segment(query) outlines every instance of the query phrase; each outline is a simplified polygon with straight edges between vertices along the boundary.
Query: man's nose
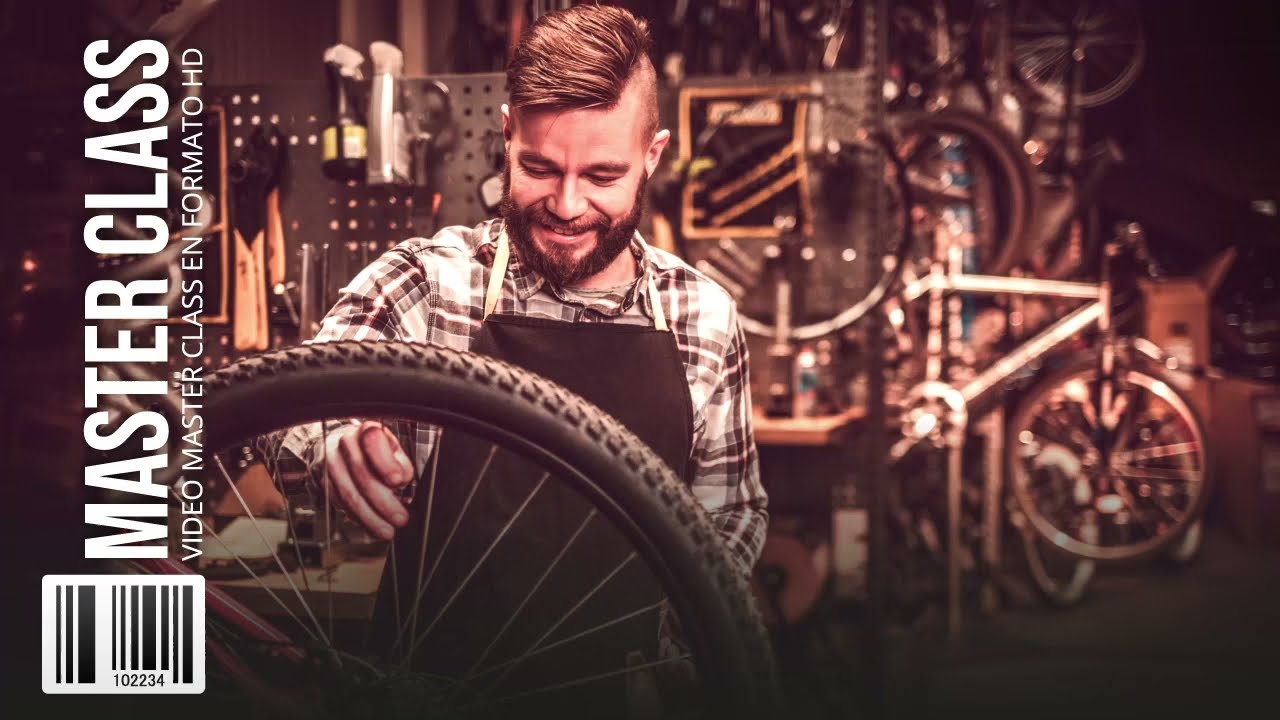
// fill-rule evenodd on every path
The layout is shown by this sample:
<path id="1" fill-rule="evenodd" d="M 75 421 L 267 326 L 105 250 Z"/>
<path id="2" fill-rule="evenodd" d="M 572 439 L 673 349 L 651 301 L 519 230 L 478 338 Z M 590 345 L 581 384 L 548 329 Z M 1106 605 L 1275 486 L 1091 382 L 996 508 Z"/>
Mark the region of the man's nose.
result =
<path id="1" fill-rule="evenodd" d="M 548 200 L 547 209 L 558 218 L 567 222 L 574 220 L 586 213 L 588 209 L 587 199 L 577 191 L 576 182 L 566 177 L 559 182 L 557 190 Z"/>

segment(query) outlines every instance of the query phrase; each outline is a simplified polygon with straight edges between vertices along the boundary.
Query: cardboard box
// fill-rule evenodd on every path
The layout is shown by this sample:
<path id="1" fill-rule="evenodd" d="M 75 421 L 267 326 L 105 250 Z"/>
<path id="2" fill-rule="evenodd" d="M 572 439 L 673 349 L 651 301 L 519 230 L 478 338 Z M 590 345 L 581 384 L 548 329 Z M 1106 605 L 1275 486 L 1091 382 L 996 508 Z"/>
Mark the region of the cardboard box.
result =
<path id="1" fill-rule="evenodd" d="M 1190 277 L 1162 278 L 1157 280 L 1140 279 L 1138 283 L 1143 297 L 1145 336 L 1158 345 L 1184 367 L 1204 367 L 1210 363 L 1210 304 L 1214 294 L 1236 257 L 1236 248 L 1229 248 L 1206 264 L 1197 275 Z M 1203 421 L 1209 425 L 1212 414 L 1209 381 L 1176 374 L 1174 379 L 1182 381 L 1181 389 L 1190 395 Z"/>

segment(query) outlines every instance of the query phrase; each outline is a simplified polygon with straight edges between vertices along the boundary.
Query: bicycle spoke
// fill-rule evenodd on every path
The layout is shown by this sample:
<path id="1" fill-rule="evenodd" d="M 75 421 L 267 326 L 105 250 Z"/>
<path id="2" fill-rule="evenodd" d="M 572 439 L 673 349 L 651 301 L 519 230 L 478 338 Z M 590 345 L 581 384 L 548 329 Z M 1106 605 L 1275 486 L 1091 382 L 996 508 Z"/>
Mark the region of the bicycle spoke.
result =
<path id="1" fill-rule="evenodd" d="M 538 647 L 526 656 L 532 657 L 552 650 L 642 615 L 646 613 L 660 608 L 666 600 L 660 600 L 654 603 L 629 612 L 581 631 L 550 644 Z M 473 679 L 479 678 L 519 661 L 522 658 L 511 658 L 490 666 L 479 672 L 465 678 L 463 682 L 468 682 Z"/>
<path id="2" fill-rule="evenodd" d="M 1128 465 L 1137 461 L 1156 459 L 1200 452 L 1200 445 L 1196 440 L 1133 450 L 1121 451 L 1113 453 L 1113 461 Z"/>
<path id="3" fill-rule="evenodd" d="M 289 535 L 294 539 L 293 544 L 299 568 L 304 566 L 300 545 L 297 540 L 297 534 L 294 522 L 292 508 L 288 495 L 281 481 L 279 491 L 285 506 L 285 512 Z M 263 461 L 267 468 L 268 475 L 274 480 L 279 477 L 278 464 L 273 461 L 278 449 L 267 448 L 263 452 Z M 311 590 L 307 573 L 302 572 L 304 588 L 309 594 Z M 329 633 L 332 637 L 332 629 Z"/>
<path id="4" fill-rule="evenodd" d="M 684 661 L 691 658 L 690 653 L 622 668 L 617 670 L 608 671 L 516 693 L 490 701 L 493 704 L 503 703 L 537 694 L 573 687 L 638 671 L 667 664 Z"/>
<path id="5" fill-rule="evenodd" d="M 331 548 L 332 530 L 332 504 L 330 500 L 330 484 L 328 480 L 327 456 L 321 462 L 322 480 L 325 494 L 325 519 L 324 528 L 325 536 L 322 547 L 322 553 L 327 556 Z M 333 572 L 326 572 L 326 585 L 328 620 L 330 635 L 333 636 L 333 621 L 334 617 L 333 594 Z M 321 449 L 328 450 L 328 422 L 321 421 Z"/>
<path id="6" fill-rule="evenodd" d="M 466 576 L 437 613 L 422 634 L 416 637 L 409 649 L 410 657 L 426 639 L 457 598 L 463 591 L 488 558 L 492 552 L 506 535 L 550 477 L 550 473 L 544 473 L 532 490 L 487 548 Z"/>
<path id="7" fill-rule="evenodd" d="M 202 531 L 207 534 L 245 570 L 252 579 L 256 581 L 269 596 L 276 601 L 289 617 L 293 619 L 299 626 L 306 633 L 316 642 L 324 642 L 321 637 L 317 636 L 305 622 L 295 614 L 291 608 L 266 584 L 240 556 L 229 548 L 217 533 L 212 531 L 202 517 L 196 516 L 202 527 Z M 179 502 L 183 501 L 175 489 L 170 488 L 173 495 Z"/>
<path id="8" fill-rule="evenodd" d="M 418 587 L 412 605 L 416 607 L 420 604 L 435 573 L 439 569 L 458 528 L 470 505 L 498 449 L 497 445 L 493 445 L 489 454 L 479 472 L 466 499 L 458 512 L 453 524 L 431 569 L 426 578 Z M 400 645 L 406 629 L 403 625 L 398 623 L 397 631 L 393 649 Z"/>
<path id="9" fill-rule="evenodd" d="M 1138 412 L 1137 407 L 1138 403 L 1132 391 L 1117 388 L 1116 396 L 1113 400 L 1111 416 L 1103 419 L 1104 427 L 1112 428 L 1112 454 L 1115 455 L 1115 449 L 1127 446 L 1135 431 L 1135 422 Z"/>
<path id="10" fill-rule="evenodd" d="M 1068 75 L 1071 71 L 1075 64 L 1074 58 L 1067 57 L 1064 62 L 1060 62 L 1055 64 L 1047 82 L 1050 87 L 1063 88 L 1066 86 L 1066 80 Z"/>
<path id="11" fill-rule="evenodd" d="M 1160 483 L 1167 484 L 1176 483 L 1195 484 L 1200 482 L 1199 478 L 1193 476 L 1198 475 L 1198 471 L 1181 470 L 1158 468 L 1139 468 L 1124 464 L 1115 464 L 1112 468 L 1113 472 L 1129 479 L 1153 483 Z"/>
<path id="12" fill-rule="evenodd" d="M 327 645 L 331 645 L 330 637 L 325 635 L 323 627 L 315 615 L 306 599 L 298 588 L 291 575 L 284 566 L 282 560 L 275 548 L 271 546 L 256 517 L 249 508 L 237 486 L 231 479 L 220 457 L 215 455 L 214 460 L 228 485 L 236 497 L 252 524 L 259 537 L 270 552 L 277 566 L 295 594 Z M 305 573 L 305 568 L 299 568 L 299 571 Z"/>
<path id="13" fill-rule="evenodd" d="M 390 544 L 389 553 L 392 589 L 392 594 L 395 620 L 397 627 L 403 627 L 404 619 L 401 608 L 400 599 L 398 563 L 395 548 L 396 543 L 393 540 Z"/>
<path id="14" fill-rule="evenodd" d="M 494 648 L 544 583 L 575 543 L 578 538 L 596 514 L 597 510 L 593 507 L 589 511 L 579 526 L 571 536 L 519 604 L 467 672 L 466 680 L 470 680 L 476 674 L 476 670 Z"/>
<path id="15" fill-rule="evenodd" d="M 1015 50 L 1020 59 L 1028 59 L 1038 53 L 1060 51 L 1066 52 L 1070 45 L 1068 38 L 1064 35 L 1052 34 L 1027 39 L 1021 42 Z"/>
<path id="16" fill-rule="evenodd" d="M 439 455 L 444 438 L 442 430 L 436 437 L 431 458 L 431 472 L 428 487 L 425 521 L 422 537 L 417 578 L 422 578 L 425 570 L 425 560 L 430 530 L 435 489 L 438 475 Z M 417 604 L 410 608 L 409 636 L 416 635 L 417 623 L 421 608 Z M 407 663 L 413 654 L 411 649 L 402 660 Z"/>
<path id="17" fill-rule="evenodd" d="M 1044 72 L 1068 58 L 1069 52 L 1066 41 L 1056 42 L 1035 43 L 1035 46 L 1024 48 L 1023 53 L 1024 69 L 1029 76 L 1039 78 Z"/>
<path id="18" fill-rule="evenodd" d="M 636 553 L 632 552 L 624 559 L 595 586 L 581 598 L 545 632 L 533 643 L 496 679 L 485 688 L 484 694 L 495 688 L 508 677 L 510 673 L 539 647 L 565 622 L 570 618 L 582 607 L 614 577 L 620 572 L 636 557 Z"/>
<path id="19" fill-rule="evenodd" d="M 1157 535 L 1161 532 L 1159 527 L 1161 520 L 1156 510 L 1175 522 L 1181 521 L 1185 513 L 1162 502 L 1148 503 L 1143 504 L 1149 509 L 1153 504 L 1157 510 L 1144 509 L 1140 507 L 1137 499 L 1126 486 L 1127 478 L 1113 477 L 1112 487 L 1123 500 L 1134 519 L 1146 526 L 1150 535 Z"/>

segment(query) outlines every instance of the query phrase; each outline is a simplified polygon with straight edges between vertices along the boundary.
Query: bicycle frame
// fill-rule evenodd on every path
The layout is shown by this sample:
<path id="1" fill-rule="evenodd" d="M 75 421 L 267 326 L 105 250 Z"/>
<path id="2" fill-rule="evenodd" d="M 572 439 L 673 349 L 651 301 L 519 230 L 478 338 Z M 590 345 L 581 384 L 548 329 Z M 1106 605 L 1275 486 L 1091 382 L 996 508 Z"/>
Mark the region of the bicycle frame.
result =
<path id="1" fill-rule="evenodd" d="M 909 278 L 899 298 L 908 303 L 926 295 L 930 296 L 930 316 L 941 315 L 941 301 L 947 292 L 956 292 L 983 295 L 1018 295 L 1093 300 L 1068 314 L 1023 343 L 972 379 L 955 389 L 966 404 L 971 403 L 1030 362 L 1043 357 L 1059 345 L 1094 324 L 1109 338 L 1112 330 L 1110 301 L 1112 288 L 1106 275 L 1101 283 L 1091 283 L 968 274 L 961 270 L 961 248 L 955 243 L 948 250 L 947 269 L 943 270 L 940 262 L 933 263 L 930 274 L 923 278 Z M 926 373 L 928 381 L 939 381 L 941 373 L 940 339 L 930 338 L 929 361 Z M 1106 341 L 1103 346 L 1104 371 L 1110 372 L 1109 363 L 1114 360 L 1114 344 Z M 930 327 L 931 335 L 940 328 Z"/>
<path id="2" fill-rule="evenodd" d="M 960 535 L 962 452 L 968 421 L 968 406 L 1021 368 L 1053 351 L 1056 347 L 1096 323 L 1103 333 L 1101 361 L 1105 379 L 1113 371 L 1115 342 L 1112 326 L 1110 270 L 1105 261 L 1102 282 L 1091 283 L 971 274 L 963 272 L 963 248 L 959 243 L 937 240 L 935 247 L 940 247 L 926 277 L 920 278 L 904 270 L 904 287 L 898 298 L 905 303 L 929 296 L 929 331 L 925 382 L 918 386 L 924 399 L 941 400 L 950 426 L 943 434 L 948 451 L 947 472 L 948 553 L 947 568 L 947 623 L 950 634 L 957 633 L 962 623 L 961 596 Z M 980 295 L 1019 295 L 1091 300 L 1025 341 L 969 381 L 955 387 L 941 381 L 943 353 L 942 333 L 943 301 L 948 293 L 966 293 Z M 995 520 L 999 513 L 997 500 L 1003 491 L 1003 468 L 989 478 L 984 489 L 985 559 L 992 564 L 998 562 L 999 550 Z M 890 462 L 896 462 L 935 428 L 943 426 L 943 419 L 929 412 L 923 425 L 919 423 L 890 449 Z M 1110 408 L 1111 383 L 1104 381 L 1100 408 Z M 901 308 L 889 318 L 895 328 L 901 326 Z M 1109 242 L 1107 257 L 1113 256 L 1120 245 Z M 989 428 L 995 437 L 1004 431 L 1002 426 Z"/>

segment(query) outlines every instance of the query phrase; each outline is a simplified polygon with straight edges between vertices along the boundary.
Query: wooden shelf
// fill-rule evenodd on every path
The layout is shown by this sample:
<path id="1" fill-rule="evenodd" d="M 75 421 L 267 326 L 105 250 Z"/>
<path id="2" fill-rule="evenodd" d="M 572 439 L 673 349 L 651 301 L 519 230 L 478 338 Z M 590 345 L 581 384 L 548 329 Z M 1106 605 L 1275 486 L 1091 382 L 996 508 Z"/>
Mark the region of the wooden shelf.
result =
<path id="1" fill-rule="evenodd" d="M 767 417 L 757 411 L 753 418 L 753 429 L 757 445 L 804 446 L 827 446 L 837 444 L 843 440 L 844 431 L 853 426 L 865 416 L 865 409 L 861 407 L 854 407 L 836 415 L 813 417 L 787 418 L 775 418 Z"/>

